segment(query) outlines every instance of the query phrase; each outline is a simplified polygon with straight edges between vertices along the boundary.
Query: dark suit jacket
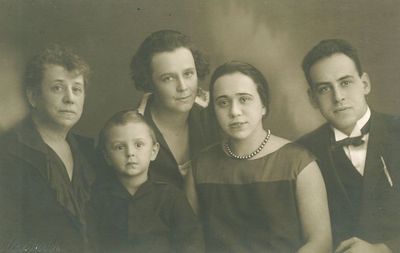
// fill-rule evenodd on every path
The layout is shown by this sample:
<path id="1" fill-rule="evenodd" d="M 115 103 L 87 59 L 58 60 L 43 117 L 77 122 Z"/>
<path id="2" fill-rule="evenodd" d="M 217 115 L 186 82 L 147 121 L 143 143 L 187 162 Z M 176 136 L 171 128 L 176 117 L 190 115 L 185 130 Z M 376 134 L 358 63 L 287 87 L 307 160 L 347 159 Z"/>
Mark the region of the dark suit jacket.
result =
<path id="1" fill-rule="evenodd" d="M 326 184 L 334 244 L 335 245 L 348 238 L 355 236 L 371 243 L 384 243 L 395 252 L 400 252 L 400 130 L 400 118 L 372 112 L 367 154 L 363 179 L 363 185 L 361 213 L 358 217 L 339 177 L 332 158 L 331 138 L 333 134 L 328 123 L 299 139 L 298 142 L 302 144 L 315 154 Z M 388 179 L 385 175 L 381 156 L 385 161 L 393 183 L 393 187 L 390 186 Z"/>
<path id="2" fill-rule="evenodd" d="M 55 190 L 51 187 L 39 168 L 47 167 L 46 155 L 35 147 L 42 141 L 31 121 L 27 120 L 22 125 L 1 137 L 0 146 L 0 252 L 69 252 L 78 253 L 84 251 L 84 232 L 78 219 L 67 210 L 57 199 Z M 84 181 L 88 188 L 94 182 L 94 172 L 92 168 L 83 157 L 78 157 L 85 170 Z M 88 146 L 88 141 L 75 135 L 74 139 L 79 143 L 85 142 Z M 84 153 L 83 149 L 74 153 Z"/>

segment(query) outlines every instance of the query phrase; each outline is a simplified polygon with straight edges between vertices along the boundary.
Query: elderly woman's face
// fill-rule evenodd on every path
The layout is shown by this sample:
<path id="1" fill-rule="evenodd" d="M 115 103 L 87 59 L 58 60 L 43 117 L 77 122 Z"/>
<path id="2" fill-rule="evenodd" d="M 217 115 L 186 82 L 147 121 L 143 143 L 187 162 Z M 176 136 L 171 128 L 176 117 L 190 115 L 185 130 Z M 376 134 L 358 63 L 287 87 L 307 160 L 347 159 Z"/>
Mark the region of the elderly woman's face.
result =
<path id="1" fill-rule="evenodd" d="M 168 110 L 178 112 L 188 112 L 192 108 L 197 92 L 198 81 L 194 58 L 190 50 L 186 48 L 182 47 L 174 50 L 175 51 L 158 53 L 154 55 L 151 62 L 152 74 L 152 79 L 154 87 L 154 93 L 157 103 L 161 105 Z"/>
<path id="2" fill-rule="evenodd" d="M 39 90 L 29 95 L 29 99 L 34 111 L 40 122 L 52 127 L 69 129 L 76 124 L 82 115 L 85 93 L 84 81 L 83 76 L 74 72 L 69 72 L 63 66 L 48 64 L 50 65 L 45 65 L 42 82 Z"/>

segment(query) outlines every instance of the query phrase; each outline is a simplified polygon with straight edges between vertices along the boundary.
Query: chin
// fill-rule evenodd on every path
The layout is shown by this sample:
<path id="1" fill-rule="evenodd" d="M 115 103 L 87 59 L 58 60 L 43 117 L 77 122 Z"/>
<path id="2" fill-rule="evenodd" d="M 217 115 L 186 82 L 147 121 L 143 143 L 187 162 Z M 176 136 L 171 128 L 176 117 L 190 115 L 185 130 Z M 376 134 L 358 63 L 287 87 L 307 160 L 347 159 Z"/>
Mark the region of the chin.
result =
<path id="1" fill-rule="evenodd" d="M 237 132 L 233 133 L 229 133 L 228 136 L 230 139 L 237 140 L 242 140 L 246 139 L 249 135 L 248 133 L 242 132 Z"/>

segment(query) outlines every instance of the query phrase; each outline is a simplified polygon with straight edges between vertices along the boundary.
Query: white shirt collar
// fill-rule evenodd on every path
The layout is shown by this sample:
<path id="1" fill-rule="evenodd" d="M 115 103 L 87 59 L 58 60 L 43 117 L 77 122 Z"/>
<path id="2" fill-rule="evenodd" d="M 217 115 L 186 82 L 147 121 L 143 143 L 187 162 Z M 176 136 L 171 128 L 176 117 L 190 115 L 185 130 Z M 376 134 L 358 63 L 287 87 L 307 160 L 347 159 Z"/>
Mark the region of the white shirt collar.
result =
<path id="1" fill-rule="evenodd" d="M 366 112 L 356 123 L 356 124 L 351 133 L 349 136 L 337 129 L 333 127 L 332 126 L 334 133 L 336 142 L 344 139 L 348 137 L 354 137 L 362 135 L 361 130 L 363 126 L 367 123 L 370 118 L 371 114 L 369 107 L 367 107 L 367 111 Z"/>

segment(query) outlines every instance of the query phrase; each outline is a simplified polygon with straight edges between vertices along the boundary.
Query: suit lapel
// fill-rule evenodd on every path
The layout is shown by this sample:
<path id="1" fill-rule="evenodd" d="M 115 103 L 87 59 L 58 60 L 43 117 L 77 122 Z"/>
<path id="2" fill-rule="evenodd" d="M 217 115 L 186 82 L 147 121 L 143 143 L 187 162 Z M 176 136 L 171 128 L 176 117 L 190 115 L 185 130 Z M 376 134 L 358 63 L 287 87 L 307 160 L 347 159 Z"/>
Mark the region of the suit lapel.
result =
<path id="1" fill-rule="evenodd" d="M 328 168 L 325 172 L 331 185 L 326 187 L 334 189 L 334 190 L 327 189 L 335 195 L 335 198 L 341 198 L 345 200 L 347 206 L 352 207 L 352 204 L 343 184 L 339 176 L 334 160 L 332 152 L 332 129 L 327 123 L 323 128 L 321 134 L 321 141 L 323 141 L 323 148 L 321 148 L 321 152 L 323 152 L 322 158 L 323 156 L 327 164 L 320 166 Z"/>
<path id="2" fill-rule="evenodd" d="M 363 198 L 363 202 L 365 206 L 369 199 L 373 198 L 377 186 L 380 179 L 384 176 L 383 165 L 380 157 L 385 156 L 383 147 L 384 147 L 388 137 L 387 136 L 386 126 L 381 118 L 375 113 L 371 113 L 371 122 L 369 138 L 368 142 L 367 155 L 365 164 L 363 186 L 364 184 Z"/>

